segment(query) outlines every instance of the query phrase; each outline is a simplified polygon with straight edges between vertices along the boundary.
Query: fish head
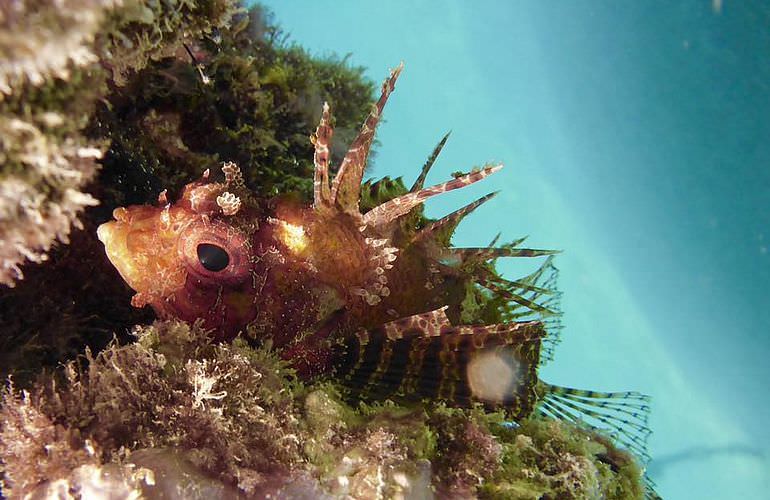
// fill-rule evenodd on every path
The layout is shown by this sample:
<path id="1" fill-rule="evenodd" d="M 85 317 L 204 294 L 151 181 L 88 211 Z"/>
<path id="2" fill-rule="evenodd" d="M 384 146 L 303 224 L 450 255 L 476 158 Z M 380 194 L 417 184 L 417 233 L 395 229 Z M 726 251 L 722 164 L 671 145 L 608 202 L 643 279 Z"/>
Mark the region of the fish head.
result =
<path id="1" fill-rule="evenodd" d="M 136 292 L 131 303 L 138 307 L 150 305 L 161 318 L 176 318 L 188 321 L 203 319 L 206 326 L 226 333 L 246 324 L 256 314 L 252 303 L 255 267 L 253 243 L 259 240 L 259 215 L 254 213 L 252 208 L 245 208 L 229 183 L 209 182 L 207 173 L 203 180 L 187 184 L 177 202 L 168 204 L 165 193 L 161 193 L 158 206 L 137 205 L 117 208 L 113 213 L 114 220 L 100 225 L 96 233 L 104 246 L 108 258 L 128 285 Z"/>
<path id="2" fill-rule="evenodd" d="M 108 258 L 124 280 L 136 293 L 131 301 L 135 307 L 151 306 L 159 317 L 180 319 L 189 322 L 201 320 L 217 339 L 228 339 L 250 326 L 261 337 L 270 337 L 276 346 L 290 341 L 292 335 L 312 329 L 330 315 L 344 307 L 348 296 L 351 261 L 345 258 L 363 237 L 349 222 L 342 230 L 339 223 L 317 217 L 312 210 L 298 202 L 283 199 L 255 200 L 236 179 L 228 179 L 223 183 L 210 181 L 205 173 L 204 178 L 186 185 L 176 202 L 170 204 L 162 192 L 157 206 L 136 205 L 114 209 L 112 221 L 102 224 L 97 231 Z"/>

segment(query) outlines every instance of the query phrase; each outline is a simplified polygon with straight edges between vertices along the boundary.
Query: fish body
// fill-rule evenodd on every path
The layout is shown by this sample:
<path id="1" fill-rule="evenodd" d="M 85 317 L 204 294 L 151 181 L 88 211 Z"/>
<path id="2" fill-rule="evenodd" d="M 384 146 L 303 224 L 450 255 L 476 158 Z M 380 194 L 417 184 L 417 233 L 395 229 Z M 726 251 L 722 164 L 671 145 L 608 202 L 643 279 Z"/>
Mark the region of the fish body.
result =
<path id="1" fill-rule="evenodd" d="M 422 187 L 429 164 L 412 190 L 361 213 L 360 206 L 363 172 L 380 115 L 400 73 L 400 67 L 384 82 L 382 94 L 342 162 L 333 181 L 329 177 L 329 148 L 333 133 L 329 107 L 324 105 L 320 124 L 311 139 L 315 145 L 314 200 L 312 206 L 303 206 L 287 199 L 255 200 L 245 188 L 239 168 L 231 163 L 223 165 L 224 181 L 214 182 L 207 171 L 201 179 L 186 185 L 177 201 L 170 204 L 164 191 L 157 206 L 132 206 L 115 209 L 114 220 L 97 229 L 108 256 L 128 284 L 135 290 L 134 306 L 150 305 L 160 317 L 202 322 L 218 340 L 228 340 L 247 328 L 257 340 L 270 340 L 301 373 L 311 377 L 332 368 L 334 345 L 354 337 L 356 332 L 442 308 L 456 319 L 460 317 L 460 305 L 474 279 L 472 270 L 461 268 L 473 261 L 480 270 L 486 259 L 471 255 L 466 258 L 437 240 L 444 226 L 454 226 L 465 213 L 454 213 L 441 224 L 419 229 L 403 221 L 428 198 L 478 182 L 502 167 L 494 164 L 428 188 Z"/>
<path id="2" fill-rule="evenodd" d="M 133 206 L 115 209 L 114 220 L 99 227 L 98 234 L 112 263 L 135 292 L 134 306 L 150 305 L 160 317 L 203 322 L 217 341 L 228 341 L 243 331 L 258 342 L 270 342 L 304 379 L 330 373 L 347 386 L 354 397 L 367 400 L 394 397 L 426 398 L 464 406 L 478 403 L 507 410 L 512 419 L 521 419 L 537 411 L 546 416 L 570 421 L 591 420 L 595 426 L 613 431 L 621 444 L 645 458 L 647 397 L 636 393 L 602 393 L 561 388 L 540 382 L 537 370 L 556 332 L 550 327 L 559 314 L 550 306 L 558 295 L 553 288 L 552 251 L 519 247 L 523 239 L 503 247 L 453 248 L 448 244 L 449 236 L 461 219 L 494 196 L 494 192 L 434 222 L 414 217 L 422 203 L 432 197 L 479 182 L 503 167 L 491 164 L 430 187 L 424 187 L 426 176 L 447 138 L 441 140 L 411 188 L 363 208 L 363 195 L 379 186 L 361 182 L 375 130 L 401 70 L 399 66 L 384 82 L 381 94 L 331 180 L 329 156 L 333 133 L 330 108 L 324 105 L 320 122 L 311 139 L 315 149 L 314 200 L 308 207 L 285 198 L 255 200 L 244 185 L 240 171 L 232 162 L 223 165 L 224 180 L 214 182 L 207 171 L 200 180 L 188 184 L 174 204 L 162 192 L 157 206 Z M 462 324 L 465 310 L 474 293 L 490 294 L 509 306 L 510 321 L 491 324 Z M 499 257 L 543 257 L 548 257 L 537 272 L 517 280 L 504 280 L 493 271 L 492 262 Z"/>

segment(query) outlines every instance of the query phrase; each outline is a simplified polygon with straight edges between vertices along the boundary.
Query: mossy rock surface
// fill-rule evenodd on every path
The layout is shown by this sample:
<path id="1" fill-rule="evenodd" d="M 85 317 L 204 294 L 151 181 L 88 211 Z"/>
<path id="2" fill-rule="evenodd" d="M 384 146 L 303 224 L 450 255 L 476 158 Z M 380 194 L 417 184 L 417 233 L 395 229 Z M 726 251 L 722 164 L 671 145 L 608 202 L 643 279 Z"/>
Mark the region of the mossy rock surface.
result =
<path id="1" fill-rule="evenodd" d="M 217 173 L 222 161 L 238 161 L 250 188 L 262 199 L 286 192 L 307 200 L 312 184 L 312 146 L 309 139 L 325 99 L 334 104 L 338 147 L 342 148 L 368 112 L 374 86 L 344 59 L 316 58 L 288 40 L 266 10 L 255 5 L 248 10 L 235 0 L 199 0 L 179 2 L 69 0 L 64 2 L 39 1 L 37 13 L 14 22 L 12 16 L 0 21 L 0 32 L 9 36 L 0 40 L 0 48 L 13 57 L 25 48 L 6 41 L 27 38 L 41 29 L 71 41 L 85 59 L 67 59 L 40 66 L 40 81 L 22 73 L 7 76 L 9 91 L 0 97 L 0 238 L 9 243 L 0 250 L 0 290 L 0 324 L 4 325 L 0 345 L 0 376 L 14 375 L 17 385 L 26 386 L 43 368 L 51 368 L 81 353 L 86 346 L 98 352 L 115 336 L 129 342 L 128 329 L 152 320 L 152 312 L 130 307 L 131 292 L 108 261 L 96 236 L 96 227 L 110 218 L 114 207 L 154 202 L 164 188 L 172 200 L 184 184 L 200 176 L 207 167 Z M 95 21 L 85 27 L 68 9 L 86 9 Z M 21 265 L 25 256 L 40 262 Z M 31 165 L 32 153 L 44 159 Z M 63 175 L 51 175 L 54 165 Z"/>
<path id="2" fill-rule="evenodd" d="M 180 322 L 158 322 L 135 330 L 136 342 L 122 346 L 114 344 L 99 353 L 68 364 L 63 374 L 39 383 L 29 392 L 6 389 L 1 413 L 0 452 L 4 476 L 3 491 L 9 498 L 48 492 L 64 484 L 76 491 L 86 491 L 108 475 L 111 491 L 155 495 L 181 484 L 186 498 L 204 498 L 213 492 L 226 496 L 304 495 L 333 498 L 462 497 L 535 499 L 562 498 L 642 498 L 641 472 L 630 456 L 599 436 L 559 421 L 531 419 L 511 428 L 502 415 L 485 413 L 481 408 L 459 409 L 436 404 L 399 404 L 388 401 L 375 405 L 352 405 L 344 400 L 345 390 L 328 381 L 306 386 L 269 350 L 250 347 L 245 341 L 213 345 L 207 332 Z"/>
<path id="3" fill-rule="evenodd" d="M 150 1 L 146 0 L 37 0 L 20 6 L 26 15 L 13 16 L 0 6 L 0 53 L 20 71 L 0 70 L 0 233 L 4 246 L 0 252 L 0 376 L 12 376 L 0 410 L 0 466 L 2 493 L 11 498 L 73 491 L 84 497 L 98 494 L 119 497 L 141 494 L 185 498 L 285 496 L 315 498 L 358 497 L 641 498 L 640 472 L 631 457 L 600 436 L 561 422 L 533 419 L 509 428 L 502 415 L 432 404 L 352 404 L 333 379 L 303 385 L 271 351 L 241 342 L 213 345 L 198 325 L 153 321 L 152 311 L 130 307 L 131 292 L 105 257 L 95 229 L 119 206 L 152 203 L 164 188 L 172 199 L 184 184 L 226 161 L 237 162 L 249 187 L 261 200 L 280 195 L 308 201 L 312 187 L 312 147 L 308 139 L 325 100 L 334 108 L 335 142 L 331 162 L 337 164 L 370 107 L 374 85 L 344 59 L 314 57 L 288 40 L 267 11 L 231 0 Z M 465 323 L 494 323 L 507 319 L 504 300 L 472 289 L 468 291 Z M 362 207 L 372 206 L 407 191 L 402 181 L 387 179 L 365 185 Z M 49 43 L 59 43 L 47 58 L 24 59 Z M 418 228 L 427 222 L 421 212 L 407 222 Z"/>

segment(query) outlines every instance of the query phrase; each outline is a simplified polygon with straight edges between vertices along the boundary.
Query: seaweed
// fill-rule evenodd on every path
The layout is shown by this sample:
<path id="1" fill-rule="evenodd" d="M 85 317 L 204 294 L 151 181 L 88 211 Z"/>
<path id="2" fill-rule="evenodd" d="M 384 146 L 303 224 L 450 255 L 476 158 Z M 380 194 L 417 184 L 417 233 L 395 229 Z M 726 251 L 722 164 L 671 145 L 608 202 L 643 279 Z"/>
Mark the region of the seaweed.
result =
<path id="1" fill-rule="evenodd" d="M 496 498 L 642 498 L 640 470 L 628 453 L 614 447 L 607 439 L 565 422 L 540 419 L 525 420 L 517 429 L 506 425 L 502 413 L 486 413 L 482 408 L 458 409 L 429 403 L 406 406 L 390 402 L 352 406 L 343 400 L 339 387 L 329 380 L 306 386 L 268 347 L 255 348 L 240 339 L 231 344 L 211 344 L 210 333 L 198 326 L 170 320 L 134 329 L 135 342 L 125 345 L 114 343 L 95 356 L 88 350 L 81 359 L 67 363 L 62 373 L 51 374 L 29 391 L 6 388 L 0 413 L 0 457 L 3 471 L 2 492 L 10 498 L 48 494 L 59 488 L 81 496 L 99 485 L 118 497 L 132 493 L 153 496 L 179 488 L 174 498 L 202 498 L 213 492 L 225 496 L 305 495 L 315 497 L 392 498 L 400 495 Z"/>
<path id="2" fill-rule="evenodd" d="M 5 92 L 0 92 L 0 246 L 0 322 L 3 326 L 1 375 L 16 374 L 16 384 L 27 385 L 43 367 L 53 367 L 89 347 L 99 352 L 114 335 L 127 342 L 130 327 L 151 320 L 151 312 L 131 309 L 128 290 L 105 258 L 94 229 L 118 206 L 147 203 L 166 187 L 172 192 L 222 159 L 238 159 L 250 188 L 263 196 L 292 192 L 307 198 L 311 190 L 312 146 L 307 138 L 323 98 L 339 103 L 337 125 L 350 131 L 367 114 L 373 86 L 343 58 L 314 58 L 290 41 L 261 6 L 247 10 L 232 0 L 207 0 L 184 2 L 106 2 L 74 0 L 67 2 L 36 1 L 15 13 L 3 10 L 0 19 L 0 51 L 18 63 L 2 67 L 20 69 L 0 75 Z M 58 59 L 47 63 L 38 56 L 34 72 L 23 57 L 30 52 L 55 55 Z M 94 19 L 85 26 L 73 12 L 79 9 Z M 36 37 L 45 32 L 54 39 Z M 45 47 L 58 47 L 56 55 Z"/>
<path id="3" fill-rule="evenodd" d="M 172 197 L 184 184 L 225 160 L 238 162 L 250 190 L 263 199 L 278 195 L 312 198 L 313 147 L 307 137 L 319 119 L 322 102 L 329 101 L 335 110 L 335 145 L 331 162 L 337 165 L 370 107 L 374 86 L 345 58 L 316 58 L 289 40 L 268 11 L 258 5 L 248 9 L 235 0 L 29 0 L 0 4 L 0 264 L 0 375 L 9 379 L 0 409 L 0 467 L 2 494 L 10 498 L 40 495 L 160 496 L 188 498 L 258 496 L 352 497 L 449 495 L 494 498 L 641 498 L 644 493 L 638 464 L 604 437 L 569 423 L 534 416 L 511 428 L 501 415 L 428 403 L 352 405 L 332 379 L 303 384 L 267 346 L 253 347 L 242 340 L 214 345 L 200 325 L 153 321 L 150 310 L 130 307 L 130 291 L 106 259 L 94 229 L 118 206 L 151 202 L 166 187 Z M 470 325 L 522 319 L 521 310 L 500 296 L 476 287 L 465 291 L 462 320 Z M 361 207 L 378 205 L 408 191 L 400 178 L 366 184 Z M 501 283 L 491 263 L 487 267 L 489 282 L 521 294 L 539 282 L 556 279 L 551 261 L 525 283 Z M 403 222 L 417 231 L 433 223 L 418 209 Z M 448 244 L 453 228 L 449 224 L 440 235 Z M 554 315 L 549 332 L 558 333 L 558 315 Z"/>

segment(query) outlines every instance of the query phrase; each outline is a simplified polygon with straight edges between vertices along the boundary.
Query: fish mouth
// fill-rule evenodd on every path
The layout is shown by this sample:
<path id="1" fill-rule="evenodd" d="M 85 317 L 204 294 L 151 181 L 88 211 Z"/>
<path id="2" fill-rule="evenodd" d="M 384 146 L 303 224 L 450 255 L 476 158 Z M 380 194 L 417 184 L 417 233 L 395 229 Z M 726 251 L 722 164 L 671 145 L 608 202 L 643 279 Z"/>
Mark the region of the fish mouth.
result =
<path id="1" fill-rule="evenodd" d="M 97 231 L 97 238 L 106 246 L 113 240 L 112 236 L 114 233 L 114 228 L 117 222 L 111 221 L 102 224 L 98 226 Z"/>
<path id="2" fill-rule="evenodd" d="M 107 257 L 127 284 L 140 296 L 147 299 L 164 298 L 183 285 L 186 274 L 177 253 L 177 238 L 167 234 L 162 229 L 159 213 L 153 213 L 143 208 L 133 213 L 130 208 L 117 208 L 113 214 L 116 220 L 101 224 L 97 229 L 97 236 L 104 246 Z"/>
<path id="3" fill-rule="evenodd" d="M 135 261 L 134 256 L 128 251 L 127 241 L 128 229 L 121 223 L 117 221 L 112 221 L 101 224 L 97 229 L 97 236 L 104 246 L 106 254 L 110 262 L 116 269 L 127 284 L 136 291 L 140 293 L 142 286 L 141 273 L 139 267 Z"/>

